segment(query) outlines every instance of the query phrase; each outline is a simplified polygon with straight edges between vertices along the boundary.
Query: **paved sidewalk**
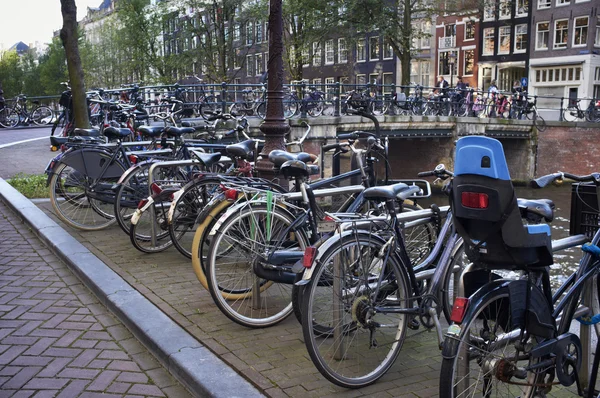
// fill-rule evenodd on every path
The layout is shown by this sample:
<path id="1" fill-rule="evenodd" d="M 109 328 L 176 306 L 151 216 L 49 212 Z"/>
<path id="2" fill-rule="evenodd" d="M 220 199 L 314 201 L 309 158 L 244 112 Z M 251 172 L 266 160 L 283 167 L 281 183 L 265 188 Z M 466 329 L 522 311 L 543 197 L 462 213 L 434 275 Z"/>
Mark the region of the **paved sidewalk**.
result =
<path id="1" fill-rule="evenodd" d="M 191 396 L 89 291 L 40 241 L 4 204 L 0 202 L 0 397 L 102 397 L 107 398 L 127 396 L 186 397 Z"/>

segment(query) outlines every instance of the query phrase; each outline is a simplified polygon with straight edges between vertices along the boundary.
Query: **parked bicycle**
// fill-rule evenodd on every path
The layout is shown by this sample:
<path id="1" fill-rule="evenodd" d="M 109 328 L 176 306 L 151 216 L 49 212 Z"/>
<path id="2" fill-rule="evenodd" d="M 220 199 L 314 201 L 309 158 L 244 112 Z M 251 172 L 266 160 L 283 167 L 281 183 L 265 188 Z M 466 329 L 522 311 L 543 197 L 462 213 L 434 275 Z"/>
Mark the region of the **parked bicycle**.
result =
<path id="1" fill-rule="evenodd" d="M 20 95 L 14 98 L 12 106 L 8 107 L 5 106 L 0 112 L 0 126 L 7 128 L 13 128 L 20 124 L 26 125 L 33 123 L 39 126 L 47 125 L 53 122 L 54 113 L 50 107 L 43 105 L 42 106 L 38 100 L 31 101 L 35 106 L 30 112 L 27 107 L 27 97 L 24 95 Z"/>
<path id="2" fill-rule="evenodd" d="M 257 116 L 264 119 L 266 115 L 266 99 L 265 101 L 266 90 L 264 86 L 260 88 L 251 89 L 249 88 L 242 90 L 241 94 L 243 99 L 234 103 L 229 107 L 229 112 L 234 115 Z"/>
<path id="3" fill-rule="evenodd" d="M 563 115 L 563 120 L 570 122 L 580 121 L 595 122 L 600 122 L 600 100 L 593 99 L 589 99 L 588 107 L 585 110 L 580 108 L 580 104 L 582 99 L 577 99 L 574 101 L 570 101 L 570 105 L 564 110 Z"/>

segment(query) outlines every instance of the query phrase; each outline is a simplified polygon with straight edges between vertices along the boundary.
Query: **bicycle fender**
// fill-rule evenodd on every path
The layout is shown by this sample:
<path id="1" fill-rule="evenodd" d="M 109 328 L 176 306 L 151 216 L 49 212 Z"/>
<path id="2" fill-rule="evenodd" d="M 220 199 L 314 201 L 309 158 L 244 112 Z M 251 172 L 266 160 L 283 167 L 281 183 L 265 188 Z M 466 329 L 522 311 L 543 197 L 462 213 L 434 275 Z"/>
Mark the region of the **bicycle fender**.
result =
<path id="1" fill-rule="evenodd" d="M 95 179 L 101 177 L 101 172 L 107 160 L 106 157 L 100 155 L 106 155 L 111 156 L 111 154 L 103 150 L 92 148 L 82 148 L 69 153 L 62 158 L 61 162 L 71 167 L 78 172 L 90 178 Z M 122 174 L 123 167 L 118 160 L 114 160 L 113 164 L 109 165 L 102 176 L 102 177 L 107 179 L 114 178 L 118 179 Z"/>
<path id="2" fill-rule="evenodd" d="M 317 248 L 317 253 L 313 261 L 312 265 L 304 270 L 301 281 L 296 282 L 296 285 L 305 285 L 309 283 L 312 277 L 315 268 L 315 265 L 319 263 L 324 254 L 334 245 L 338 243 L 343 238 L 352 234 L 361 235 L 363 234 L 369 238 L 379 240 L 381 244 L 385 244 L 386 240 L 367 231 L 346 230 L 341 233 L 337 233 L 332 236 L 323 243 Z M 401 264 L 400 260 L 397 261 Z M 392 255 L 396 255 L 394 252 Z"/>
<path id="3" fill-rule="evenodd" d="M 152 164 L 158 161 L 154 159 L 149 159 L 135 164 L 128 168 L 121 176 L 117 182 L 118 185 L 122 184 L 125 179 L 130 175 L 135 172 L 140 168 L 148 164 Z"/>
<path id="4" fill-rule="evenodd" d="M 456 323 L 449 329 L 448 334 L 455 336 L 461 333 L 460 324 L 468 324 L 475 315 L 480 306 L 492 296 L 498 293 L 502 290 L 508 290 L 509 296 L 508 308 L 502 308 L 498 310 L 497 317 L 507 319 L 510 314 L 511 325 L 505 325 L 511 329 L 519 327 L 525 328 L 528 332 L 537 336 L 548 337 L 554 337 L 555 321 L 552 316 L 552 311 L 541 289 L 525 280 L 498 279 L 487 284 L 480 288 L 469 298 L 469 302 L 467 310 L 461 323 Z M 527 291 L 529 287 L 529 310 L 527 313 Z"/>

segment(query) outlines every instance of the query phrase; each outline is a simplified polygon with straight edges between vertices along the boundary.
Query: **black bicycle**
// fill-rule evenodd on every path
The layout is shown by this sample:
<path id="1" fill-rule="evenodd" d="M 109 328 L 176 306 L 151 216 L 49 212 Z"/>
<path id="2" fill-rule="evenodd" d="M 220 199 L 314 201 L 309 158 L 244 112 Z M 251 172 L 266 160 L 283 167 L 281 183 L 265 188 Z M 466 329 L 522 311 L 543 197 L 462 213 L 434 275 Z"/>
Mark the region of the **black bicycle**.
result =
<path id="1" fill-rule="evenodd" d="M 30 112 L 27 107 L 27 97 L 24 95 L 20 95 L 14 98 L 12 107 L 4 107 L 0 112 L 0 126 L 7 128 L 13 128 L 20 124 L 28 125 L 28 124 L 33 123 L 39 126 L 47 125 L 53 122 L 54 113 L 50 107 L 44 105 L 40 105 L 40 101 L 35 100 L 31 102 L 36 106 Z"/>

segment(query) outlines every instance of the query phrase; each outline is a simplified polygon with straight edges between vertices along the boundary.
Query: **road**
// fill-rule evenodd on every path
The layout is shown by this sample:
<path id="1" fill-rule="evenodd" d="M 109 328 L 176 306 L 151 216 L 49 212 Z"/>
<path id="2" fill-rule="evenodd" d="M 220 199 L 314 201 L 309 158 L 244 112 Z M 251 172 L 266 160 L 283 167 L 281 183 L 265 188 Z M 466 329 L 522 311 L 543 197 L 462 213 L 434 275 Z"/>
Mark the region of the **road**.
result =
<path id="1" fill-rule="evenodd" d="M 58 153 L 50 151 L 49 137 L 50 133 L 50 127 L 35 127 L 33 128 L 24 128 L 8 129 L 0 128 L 0 178 L 8 179 L 19 173 L 30 174 L 42 174 L 47 164 Z"/>

